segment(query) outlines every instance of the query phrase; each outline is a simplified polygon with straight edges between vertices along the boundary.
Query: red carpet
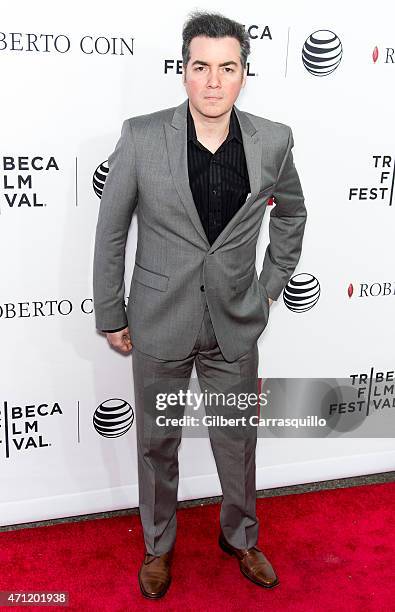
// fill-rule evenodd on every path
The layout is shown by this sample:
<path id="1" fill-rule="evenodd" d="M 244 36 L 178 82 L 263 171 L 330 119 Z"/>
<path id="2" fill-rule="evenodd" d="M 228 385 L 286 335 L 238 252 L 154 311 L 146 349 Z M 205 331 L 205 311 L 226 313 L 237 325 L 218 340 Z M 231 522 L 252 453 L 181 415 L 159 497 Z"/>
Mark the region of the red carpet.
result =
<path id="1" fill-rule="evenodd" d="M 281 584 L 271 589 L 256 586 L 240 574 L 236 559 L 223 553 L 217 545 L 219 505 L 178 510 L 178 535 L 173 567 L 173 580 L 167 595 L 161 600 L 147 601 L 140 593 L 136 576 L 144 550 L 139 516 L 132 516 L 93 520 L 0 533 L 1 566 L 0 590 L 68 590 L 70 598 L 68 610 L 122 612 L 138 610 L 213 610 L 330 611 L 393 612 L 395 608 L 395 483 L 386 483 L 261 499 L 257 502 L 261 528 L 259 544 L 277 572 Z M 17 606 L 18 610 L 39 610 L 44 608 Z M 45 610 L 61 610 L 50 606 Z"/>

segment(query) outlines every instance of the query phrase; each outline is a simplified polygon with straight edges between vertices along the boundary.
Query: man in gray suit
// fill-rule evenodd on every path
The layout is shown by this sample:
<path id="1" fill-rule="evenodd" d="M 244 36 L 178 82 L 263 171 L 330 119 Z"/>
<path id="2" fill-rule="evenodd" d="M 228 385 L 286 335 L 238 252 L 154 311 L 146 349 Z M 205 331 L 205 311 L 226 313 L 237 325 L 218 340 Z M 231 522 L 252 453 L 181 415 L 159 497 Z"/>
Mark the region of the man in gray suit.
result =
<path id="1" fill-rule="evenodd" d="M 246 81 L 246 62 L 250 50 L 249 37 L 242 25 L 218 14 L 197 12 L 185 23 L 183 31 L 183 81 L 188 98 L 178 106 L 124 120 L 119 141 L 109 159 L 109 171 L 103 190 L 96 232 L 93 285 L 96 327 L 106 332 L 109 344 L 127 354 L 133 347 L 132 358 L 135 390 L 140 510 L 146 550 L 138 576 L 142 595 L 153 599 L 163 596 L 169 587 L 175 538 L 178 479 L 178 449 L 183 429 L 172 421 L 159 428 L 153 390 L 186 390 L 194 363 L 202 392 L 257 391 L 258 359 L 257 341 L 268 322 L 270 304 L 278 298 L 293 273 L 300 257 L 306 217 L 303 192 L 292 155 L 293 139 L 291 127 L 239 110 L 234 104 Z M 256 427 L 225 427 L 209 427 L 210 440 L 222 488 L 219 543 L 223 551 L 236 557 L 243 575 L 260 586 L 271 587 L 280 582 L 272 566 L 258 546 L 255 469 Z M 125 248 L 133 211 L 137 210 L 138 236 L 134 269 L 125 311 Z M 276 204 L 270 212 L 270 237 L 259 278 L 255 269 L 256 243 L 269 198 L 273 196 Z M 222 405 L 205 404 L 205 411 L 212 416 L 235 414 L 225 400 Z M 185 406 L 181 402 L 168 412 L 180 418 Z M 257 412 L 252 403 L 246 413 Z"/>

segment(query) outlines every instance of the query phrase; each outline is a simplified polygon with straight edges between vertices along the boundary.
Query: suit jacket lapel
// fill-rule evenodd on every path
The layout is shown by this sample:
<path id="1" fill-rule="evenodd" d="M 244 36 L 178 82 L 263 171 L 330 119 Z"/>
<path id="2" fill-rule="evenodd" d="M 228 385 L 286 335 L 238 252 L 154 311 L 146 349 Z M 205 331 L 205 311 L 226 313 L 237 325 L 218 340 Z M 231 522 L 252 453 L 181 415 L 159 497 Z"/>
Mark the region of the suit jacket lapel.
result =
<path id="1" fill-rule="evenodd" d="M 261 169 L 262 147 L 261 136 L 245 113 L 234 106 L 240 125 L 251 189 L 251 193 L 242 206 L 232 218 L 216 239 L 214 243 L 210 246 L 198 213 L 189 184 L 187 153 L 187 108 L 188 98 L 174 110 L 172 122 L 164 124 L 169 163 L 175 186 L 185 208 L 194 226 L 210 251 L 218 248 L 245 214 L 256 198 L 260 190 L 261 182 Z"/>
<path id="2" fill-rule="evenodd" d="M 187 108 L 188 98 L 182 104 L 176 107 L 171 124 L 166 122 L 164 126 L 170 168 L 176 189 L 187 212 L 191 221 L 208 248 L 209 243 L 200 219 L 189 184 L 187 149 Z"/>
<path id="3" fill-rule="evenodd" d="M 246 114 L 234 106 L 236 114 L 239 120 L 242 136 L 243 144 L 250 183 L 251 192 L 244 203 L 227 224 L 211 246 L 210 251 L 217 249 L 224 241 L 234 228 L 241 220 L 255 200 L 260 190 L 261 182 L 262 141 L 260 132 L 258 132 Z"/>

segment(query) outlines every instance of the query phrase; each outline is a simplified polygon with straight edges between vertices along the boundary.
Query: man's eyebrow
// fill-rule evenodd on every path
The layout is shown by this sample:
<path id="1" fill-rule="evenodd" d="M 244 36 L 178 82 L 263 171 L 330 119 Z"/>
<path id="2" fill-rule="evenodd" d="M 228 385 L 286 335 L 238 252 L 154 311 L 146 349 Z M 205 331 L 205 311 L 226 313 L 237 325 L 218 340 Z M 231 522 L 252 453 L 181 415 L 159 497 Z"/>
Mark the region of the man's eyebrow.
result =
<path id="1" fill-rule="evenodd" d="M 197 64 L 208 66 L 211 64 L 201 60 L 196 60 L 192 62 L 192 66 L 196 65 Z M 233 61 L 229 61 L 219 64 L 220 67 L 224 66 L 233 65 L 237 66 L 238 65 L 237 62 Z"/>

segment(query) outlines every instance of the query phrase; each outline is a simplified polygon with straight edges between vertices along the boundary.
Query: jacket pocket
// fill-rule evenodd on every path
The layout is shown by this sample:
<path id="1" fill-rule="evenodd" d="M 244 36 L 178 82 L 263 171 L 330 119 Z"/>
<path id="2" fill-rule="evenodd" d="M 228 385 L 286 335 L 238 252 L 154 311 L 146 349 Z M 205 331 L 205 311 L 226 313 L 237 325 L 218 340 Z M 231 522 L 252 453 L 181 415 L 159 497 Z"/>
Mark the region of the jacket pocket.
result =
<path id="1" fill-rule="evenodd" d="M 232 285 L 232 288 L 235 294 L 243 291 L 245 290 L 252 284 L 254 275 L 255 268 L 253 267 L 249 272 L 240 277 L 236 279 Z"/>
<path id="2" fill-rule="evenodd" d="M 138 282 L 149 287 L 156 289 L 160 291 L 167 291 L 169 278 L 168 276 L 157 273 L 147 269 L 143 267 L 135 261 L 135 265 L 133 273 L 133 280 Z"/>

